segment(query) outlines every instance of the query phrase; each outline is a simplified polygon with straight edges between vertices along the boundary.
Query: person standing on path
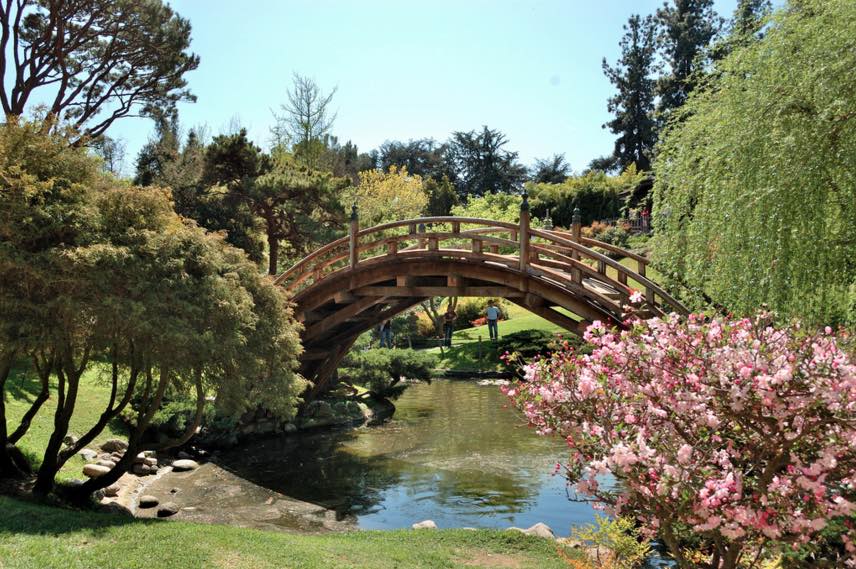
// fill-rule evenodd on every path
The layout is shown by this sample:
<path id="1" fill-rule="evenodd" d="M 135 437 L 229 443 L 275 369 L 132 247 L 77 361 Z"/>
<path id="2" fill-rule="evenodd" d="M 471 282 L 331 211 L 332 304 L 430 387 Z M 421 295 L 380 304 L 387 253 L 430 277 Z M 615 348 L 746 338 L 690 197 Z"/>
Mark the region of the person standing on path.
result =
<path id="1" fill-rule="evenodd" d="M 444 322 L 444 329 L 445 333 L 444 342 L 445 346 L 451 347 L 452 341 L 452 336 L 454 329 L 454 323 L 457 317 L 455 310 L 453 308 L 449 307 L 443 318 Z"/>
<path id="2" fill-rule="evenodd" d="M 491 341 L 498 341 L 498 320 L 501 314 L 500 309 L 495 304 L 493 300 L 489 300 L 486 312 L 487 323 Z"/>
<path id="3" fill-rule="evenodd" d="M 391 320 L 385 320 L 381 326 L 380 331 L 380 347 L 392 348 L 392 335 Z"/>

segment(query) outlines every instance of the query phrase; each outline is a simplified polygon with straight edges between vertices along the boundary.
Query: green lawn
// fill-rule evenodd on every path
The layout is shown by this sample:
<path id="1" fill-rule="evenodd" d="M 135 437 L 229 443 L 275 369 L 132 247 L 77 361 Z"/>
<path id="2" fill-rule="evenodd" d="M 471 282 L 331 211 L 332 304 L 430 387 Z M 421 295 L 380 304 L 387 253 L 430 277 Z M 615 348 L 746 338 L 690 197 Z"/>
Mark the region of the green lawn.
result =
<path id="1" fill-rule="evenodd" d="M 439 357 L 438 369 L 447 370 L 500 371 L 506 368 L 499 359 L 499 355 L 491 343 L 487 325 L 454 331 L 452 349 L 436 347 L 425 350 Z M 524 330 L 541 330 L 551 333 L 568 333 L 563 328 L 512 303 L 507 308 L 510 320 L 499 322 L 498 327 L 500 337 Z M 579 317 L 562 309 L 557 310 L 578 321 Z M 479 346 L 479 337 L 481 337 L 481 350 Z"/>
<path id="2" fill-rule="evenodd" d="M 74 413 L 70 425 L 69 434 L 81 435 L 97 422 L 109 399 L 109 369 L 105 366 L 96 366 L 83 374 Z M 21 418 L 37 395 L 40 390 L 40 384 L 35 374 L 23 368 L 14 371 L 7 382 L 6 388 L 10 395 L 5 404 L 10 432 L 17 427 Z M 51 381 L 51 396 L 43 405 L 27 433 L 18 444 L 19 448 L 39 462 L 53 429 L 53 416 L 56 406 L 56 379 L 54 375 Z M 107 439 L 126 436 L 123 423 L 114 419 L 91 445 L 93 449 L 99 444 Z M 62 480 L 79 478 L 84 461 L 79 456 L 69 460 L 58 477 Z"/>
<path id="3" fill-rule="evenodd" d="M 107 514 L 73 511 L 28 503 L 0 496 L 0 569 L 67 569 L 100 567 L 121 569 L 196 568 L 260 569 L 271 568 L 331 569 L 340 568 L 402 569 L 409 568 L 501 567 L 550 569 L 568 567 L 557 551 L 556 542 L 512 532 L 493 530 L 408 530 L 331 533 L 320 535 L 288 534 L 227 526 L 195 524 L 175 521 L 141 520 Z M 580 556 L 572 550 L 569 555 Z"/>

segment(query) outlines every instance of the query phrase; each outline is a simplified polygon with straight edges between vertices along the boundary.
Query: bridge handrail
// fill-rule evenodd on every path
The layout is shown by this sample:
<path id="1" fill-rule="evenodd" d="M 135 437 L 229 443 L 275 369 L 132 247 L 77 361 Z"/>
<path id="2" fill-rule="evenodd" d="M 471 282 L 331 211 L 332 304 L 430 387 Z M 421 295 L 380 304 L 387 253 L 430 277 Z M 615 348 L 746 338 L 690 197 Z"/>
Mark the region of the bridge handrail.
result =
<path id="1" fill-rule="evenodd" d="M 436 241 L 456 238 L 473 239 L 475 235 L 497 231 L 509 232 L 513 235 L 517 234 L 517 239 L 510 241 L 503 240 L 503 245 L 516 245 L 518 249 L 526 248 L 527 265 L 530 252 L 528 243 L 535 237 L 542 239 L 556 246 L 571 250 L 580 256 L 597 262 L 600 267 L 609 266 L 617 271 L 620 282 L 615 282 L 598 268 L 598 273 L 611 284 L 630 290 L 626 279 L 631 279 L 644 287 L 649 303 L 655 305 L 655 294 L 672 308 L 681 312 L 687 311 L 680 303 L 644 274 L 648 259 L 614 245 L 581 236 L 576 240 L 565 231 L 541 230 L 513 223 L 469 217 L 433 216 L 389 222 L 360 230 L 353 219 L 349 234 L 323 246 L 306 256 L 276 278 L 275 283 L 280 284 L 297 275 L 296 282 L 290 286 L 300 286 L 314 266 L 319 271 L 351 257 L 351 264 L 357 264 L 361 252 L 377 248 L 390 241 L 402 241 L 416 239 L 432 239 Z M 410 228 L 408 234 L 393 235 L 360 245 L 359 238 L 405 226 Z M 591 248 L 596 247 L 628 257 L 636 261 L 641 271 L 636 271 Z M 453 224 L 453 232 L 425 232 L 424 226 L 432 224 Z M 351 253 L 340 254 L 319 265 L 316 260 L 341 247 L 347 247 Z M 483 227 L 460 230 L 462 224 L 479 225 Z M 520 232 L 525 227 L 525 236 Z"/>

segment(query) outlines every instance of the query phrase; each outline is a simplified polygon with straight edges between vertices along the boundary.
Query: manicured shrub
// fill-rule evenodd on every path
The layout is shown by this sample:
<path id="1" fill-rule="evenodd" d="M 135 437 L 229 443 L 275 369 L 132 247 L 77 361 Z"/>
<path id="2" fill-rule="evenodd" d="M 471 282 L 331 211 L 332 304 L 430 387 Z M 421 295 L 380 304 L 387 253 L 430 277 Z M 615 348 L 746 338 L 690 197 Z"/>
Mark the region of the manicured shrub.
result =
<path id="1" fill-rule="evenodd" d="M 571 451 L 565 473 L 578 496 L 599 501 L 612 514 L 636 517 L 648 535 L 662 538 L 682 567 L 697 567 L 683 553 L 680 535 L 695 534 L 708 558 L 701 566 L 725 569 L 758 566 L 759 561 L 812 544 L 831 523 L 844 530 L 837 549 L 829 548 L 827 566 L 841 567 L 856 562 L 855 532 L 848 518 L 856 512 L 856 366 L 830 327 L 814 334 L 796 325 L 774 326 L 768 313 L 749 319 L 689 317 L 628 321 L 628 331 L 609 330 L 596 321 L 584 335 L 595 348 L 586 356 L 564 348 L 525 367 L 525 379 L 506 391 L 539 433 L 561 435 Z M 618 484 L 604 484 L 603 476 L 610 472 Z"/>
<path id="2" fill-rule="evenodd" d="M 437 363 L 437 357 L 424 352 L 408 349 L 372 349 L 372 350 L 348 353 L 339 371 L 341 378 L 364 386 L 377 397 L 395 399 L 405 391 L 407 384 L 399 384 L 403 379 L 425 381 L 430 381 Z"/>

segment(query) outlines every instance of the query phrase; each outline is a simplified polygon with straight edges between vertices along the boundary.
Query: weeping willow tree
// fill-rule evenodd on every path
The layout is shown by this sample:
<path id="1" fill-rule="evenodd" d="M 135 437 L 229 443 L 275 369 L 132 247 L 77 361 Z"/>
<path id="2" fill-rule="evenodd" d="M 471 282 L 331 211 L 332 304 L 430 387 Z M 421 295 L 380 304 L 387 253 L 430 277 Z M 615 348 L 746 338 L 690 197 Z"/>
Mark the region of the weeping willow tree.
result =
<path id="1" fill-rule="evenodd" d="M 655 167 L 656 175 L 654 217 L 658 263 L 673 277 L 735 313 L 749 313 L 765 303 L 784 316 L 797 316 L 812 324 L 856 324 L 856 3 L 851 0 L 793 0 L 774 15 L 763 38 L 734 51 L 717 65 L 704 88 L 696 90 L 663 137 Z"/>

